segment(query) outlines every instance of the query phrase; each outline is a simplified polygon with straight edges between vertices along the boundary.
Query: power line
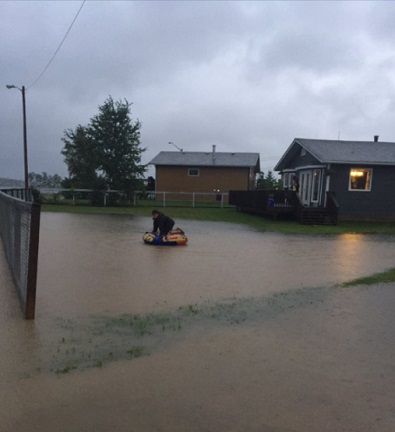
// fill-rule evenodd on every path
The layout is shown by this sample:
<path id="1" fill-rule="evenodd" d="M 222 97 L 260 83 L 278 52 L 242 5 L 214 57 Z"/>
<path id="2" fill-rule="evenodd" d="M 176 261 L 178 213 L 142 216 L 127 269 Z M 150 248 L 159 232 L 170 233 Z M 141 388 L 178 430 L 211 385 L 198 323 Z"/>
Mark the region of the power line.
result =
<path id="1" fill-rule="evenodd" d="M 42 72 L 38 77 L 27 89 L 30 88 L 36 84 L 44 74 L 49 67 L 52 62 L 63 44 L 72 28 L 76 20 L 86 1 L 87 0 L 83 0 L 82 4 L 73 20 L 66 33 L 58 47 L 50 60 Z"/>
<path id="2" fill-rule="evenodd" d="M 260 157 L 260 160 L 263 161 L 267 161 L 279 159 L 282 156 L 269 156 L 267 157 Z"/>

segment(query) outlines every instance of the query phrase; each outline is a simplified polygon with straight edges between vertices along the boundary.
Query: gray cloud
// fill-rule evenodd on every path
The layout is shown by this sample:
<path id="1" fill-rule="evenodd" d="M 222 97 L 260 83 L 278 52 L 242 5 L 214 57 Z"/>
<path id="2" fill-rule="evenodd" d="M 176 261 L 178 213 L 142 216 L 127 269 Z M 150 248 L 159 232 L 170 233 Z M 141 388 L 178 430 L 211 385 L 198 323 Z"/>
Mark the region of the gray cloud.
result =
<path id="1" fill-rule="evenodd" d="M 261 153 L 264 170 L 272 168 L 295 136 L 324 138 L 361 139 L 370 139 L 375 134 L 388 141 L 395 140 L 393 132 L 395 44 L 393 21 L 395 5 L 391 2 L 144 2 L 87 1 L 61 49 L 42 78 L 27 91 L 29 165 L 30 171 L 68 174 L 61 155 L 63 130 L 87 123 L 108 96 L 133 102 L 132 114 L 142 122 L 142 145 L 147 148 L 143 162 L 147 162 L 162 150 L 170 150 L 167 142 L 172 141 L 186 150 L 209 150 L 214 143 L 219 151 L 252 151 Z M 2 1 L 0 5 L 0 75 L 2 79 L 0 94 L 0 177 L 23 177 L 21 96 L 17 90 L 7 90 L 4 84 L 31 85 L 55 52 L 82 3 L 71 1 L 44 2 L 34 1 L 20 2 Z"/>

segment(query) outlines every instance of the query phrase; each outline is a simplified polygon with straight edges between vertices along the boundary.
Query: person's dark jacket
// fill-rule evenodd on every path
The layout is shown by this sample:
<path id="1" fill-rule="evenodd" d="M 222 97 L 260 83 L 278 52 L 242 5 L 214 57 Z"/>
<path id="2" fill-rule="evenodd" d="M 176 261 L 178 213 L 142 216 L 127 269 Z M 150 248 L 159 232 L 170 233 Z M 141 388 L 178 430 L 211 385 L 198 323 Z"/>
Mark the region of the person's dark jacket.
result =
<path id="1" fill-rule="evenodd" d="M 159 228 L 160 234 L 161 235 L 167 235 L 169 231 L 171 231 L 175 223 L 171 218 L 167 216 L 162 213 L 159 213 L 157 217 L 153 220 L 153 232 L 157 232 Z"/>

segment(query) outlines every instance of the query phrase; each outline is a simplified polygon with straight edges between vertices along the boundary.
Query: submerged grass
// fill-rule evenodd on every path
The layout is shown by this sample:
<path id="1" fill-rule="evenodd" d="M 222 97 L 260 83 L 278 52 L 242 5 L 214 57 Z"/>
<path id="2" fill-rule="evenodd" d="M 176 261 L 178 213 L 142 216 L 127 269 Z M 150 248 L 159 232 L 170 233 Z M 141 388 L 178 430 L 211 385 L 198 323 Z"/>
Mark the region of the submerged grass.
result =
<path id="1" fill-rule="evenodd" d="M 137 359 L 165 349 L 180 340 L 184 340 L 192 329 L 204 332 L 223 326 L 254 325 L 264 325 L 264 320 L 272 319 L 282 313 L 296 308 L 311 307 L 324 302 L 330 294 L 336 290 L 338 286 L 325 286 L 327 287 L 305 288 L 287 291 L 260 298 L 232 298 L 217 302 L 205 302 L 198 304 L 188 304 L 166 312 L 139 314 L 124 314 L 116 316 L 99 315 L 77 320 L 58 320 L 59 337 L 54 346 L 53 354 L 46 368 L 59 375 L 89 368 L 101 368 L 113 361 Z M 346 282 L 341 287 L 395 282 L 395 268 L 382 273 Z"/>
<path id="2" fill-rule="evenodd" d="M 47 368 L 58 375 L 62 375 L 89 368 L 100 368 L 113 361 L 137 359 L 167 348 L 186 336 L 191 329 L 200 329 L 204 332 L 214 327 L 239 325 L 257 320 L 264 320 L 295 307 L 315 304 L 318 300 L 320 303 L 325 296 L 323 289 L 301 290 L 274 295 L 269 298 L 228 299 L 220 302 L 205 302 L 201 304 L 188 304 L 171 311 L 157 313 L 137 314 L 123 314 L 119 316 L 96 316 L 79 320 L 59 320 L 57 326 L 61 334 L 54 347 L 54 351 Z"/>
<path id="3" fill-rule="evenodd" d="M 350 281 L 348 281 L 342 284 L 343 287 L 347 287 L 361 285 L 372 285 L 380 283 L 395 283 L 395 268 L 394 268 L 387 271 L 375 274 L 370 276 L 358 278 Z"/>
<path id="4" fill-rule="evenodd" d="M 256 230 L 282 233 L 287 234 L 307 234 L 334 235 L 354 233 L 365 234 L 395 234 L 395 223 L 353 222 L 345 221 L 333 226 L 321 226 L 301 225 L 293 220 L 280 220 L 274 221 L 269 218 L 237 211 L 234 207 L 218 208 L 192 208 L 172 207 L 163 209 L 173 218 L 190 220 L 233 223 L 245 225 Z M 98 214 L 138 216 L 150 218 L 151 208 L 143 207 L 92 207 L 86 206 L 52 205 L 47 204 L 42 206 L 42 210 L 46 212 L 66 212 L 80 214 Z"/>

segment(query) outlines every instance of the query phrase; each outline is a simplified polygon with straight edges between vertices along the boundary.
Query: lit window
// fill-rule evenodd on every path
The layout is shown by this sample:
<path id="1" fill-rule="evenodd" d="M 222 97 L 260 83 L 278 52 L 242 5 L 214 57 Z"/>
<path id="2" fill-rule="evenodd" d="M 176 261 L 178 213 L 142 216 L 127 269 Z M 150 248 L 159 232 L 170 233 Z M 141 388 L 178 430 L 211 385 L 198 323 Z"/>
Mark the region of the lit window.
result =
<path id="1" fill-rule="evenodd" d="M 188 171 L 188 176 L 199 176 L 199 169 L 193 168 L 189 168 Z"/>
<path id="2" fill-rule="evenodd" d="M 371 191 L 372 169 L 352 168 L 350 171 L 349 190 L 356 191 Z"/>

